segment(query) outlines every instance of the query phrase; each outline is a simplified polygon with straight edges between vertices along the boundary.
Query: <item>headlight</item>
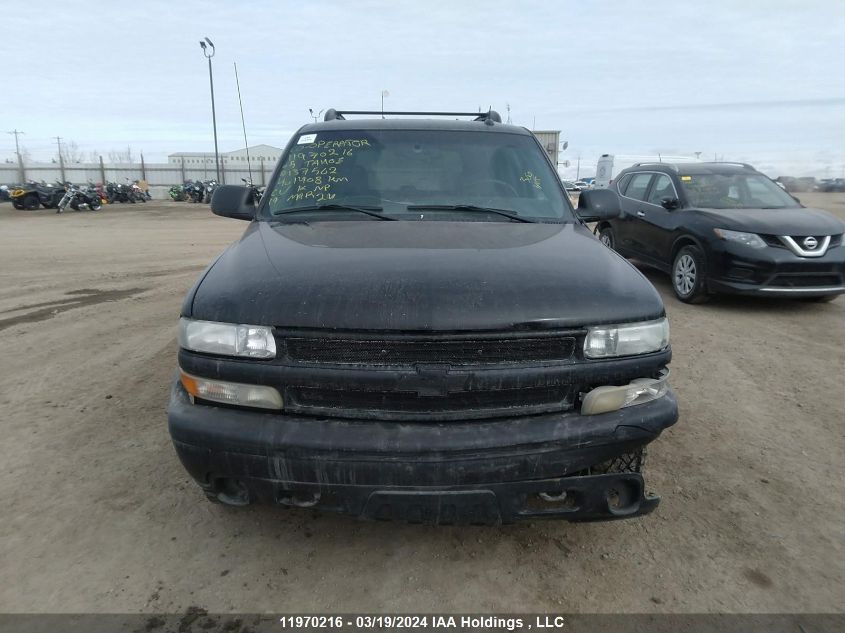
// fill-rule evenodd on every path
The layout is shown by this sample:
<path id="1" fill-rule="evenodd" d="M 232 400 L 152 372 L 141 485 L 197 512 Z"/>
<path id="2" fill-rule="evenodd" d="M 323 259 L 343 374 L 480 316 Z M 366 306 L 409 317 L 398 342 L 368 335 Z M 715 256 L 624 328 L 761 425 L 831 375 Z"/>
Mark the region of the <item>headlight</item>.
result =
<path id="1" fill-rule="evenodd" d="M 584 356 L 591 359 L 635 355 L 653 352 L 664 349 L 669 344 L 669 326 L 668 321 L 665 317 L 657 320 L 637 323 L 605 326 L 590 327 L 584 343 Z"/>
<path id="2" fill-rule="evenodd" d="M 593 415 L 610 412 L 626 407 L 647 403 L 662 397 L 667 393 L 669 370 L 664 368 L 657 379 L 642 378 L 636 379 L 627 385 L 619 386 L 600 386 L 587 393 L 583 398 L 581 411 L 582 415 Z"/>
<path id="3" fill-rule="evenodd" d="M 183 348 L 192 351 L 231 356 L 266 359 L 275 357 L 276 351 L 275 341 L 271 327 L 193 320 L 181 317 L 179 329 L 179 345 Z"/>
<path id="4" fill-rule="evenodd" d="M 728 241 L 737 242 L 756 249 L 762 248 L 766 248 L 766 243 L 759 235 L 752 233 L 734 231 L 716 228 L 714 231 L 719 238 Z"/>

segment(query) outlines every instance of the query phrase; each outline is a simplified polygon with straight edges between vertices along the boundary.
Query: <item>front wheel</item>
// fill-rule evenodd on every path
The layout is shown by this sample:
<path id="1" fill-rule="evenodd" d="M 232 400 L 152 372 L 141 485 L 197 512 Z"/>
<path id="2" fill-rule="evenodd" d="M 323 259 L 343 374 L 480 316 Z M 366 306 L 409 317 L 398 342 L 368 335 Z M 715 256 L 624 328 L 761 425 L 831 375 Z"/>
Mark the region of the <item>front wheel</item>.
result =
<path id="1" fill-rule="evenodd" d="M 24 209 L 29 210 L 34 210 L 38 209 L 41 205 L 40 201 L 37 195 L 30 195 L 26 196 L 23 202 Z"/>
<path id="2" fill-rule="evenodd" d="M 686 303 L 696 304 L 706 302 L 709 297 L 706 286 L 706 264 L 703 252 L 696 246 L 689 245 L 680 249 L 675 257 L 672 268 L 672 287 L 677 298 Z"/>
<path id="3" fill-rule="evenodd" d="M 611 249 L 615 249 L 615 236 L 612 228 L 608 226 L 601 229 L 599 233 L 599 241 L 606 246 Z"/>

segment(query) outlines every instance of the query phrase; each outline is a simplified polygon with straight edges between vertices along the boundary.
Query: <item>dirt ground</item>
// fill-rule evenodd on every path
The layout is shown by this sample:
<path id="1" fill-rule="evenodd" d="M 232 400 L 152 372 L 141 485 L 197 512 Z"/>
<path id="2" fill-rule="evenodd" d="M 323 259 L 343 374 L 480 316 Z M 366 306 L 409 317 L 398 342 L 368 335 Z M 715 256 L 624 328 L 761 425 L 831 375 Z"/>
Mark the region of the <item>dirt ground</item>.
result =
<path id="1" fill-rule="evenodd" d="M 20 212 L 0 203 L 0 508 L 0 612 L 181 612 L 195 606 L 215 611 L 668 612 L 828 612 L 841 610 L 845 596 L 845 401 L 845 297 L 828 304 L 723 297 L 703 306 L 687 306 L 674 299 L 665 275 L 646 273 L 664 296 L 672 327 L 672 381 L 680 403 L 681 421 L 650 447 L 648 484 L 664 498 L 656 514 L 632 521 L 596 524 L 537 522 L 499 528 L 446 528 L 359 522 L 346 517 L 268 507 L 234 510 L 209 504 L 184 472 L 169 442 L 165 413 L 176 356 L 175 326 L 182 297 L 202 268 L 244 229 L 245 223 L 214 217 L 205 206 L 169 202 L 106 207 L 99 213 Z M 845 194 L 815 194 L 805 200 L 845 218 Z"/>

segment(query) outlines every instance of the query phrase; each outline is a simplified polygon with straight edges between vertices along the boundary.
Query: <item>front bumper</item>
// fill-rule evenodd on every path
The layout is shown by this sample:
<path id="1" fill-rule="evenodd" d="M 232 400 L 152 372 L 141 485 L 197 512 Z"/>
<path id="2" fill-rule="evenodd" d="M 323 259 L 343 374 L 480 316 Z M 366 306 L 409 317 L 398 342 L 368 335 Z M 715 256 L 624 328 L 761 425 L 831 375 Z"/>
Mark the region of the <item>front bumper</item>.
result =
<path id="1" fill-rule="evenodd" d="M 645 514 L 656 508 L 659 498 L 646 496 L 642 476 L 637 472 L 589 474 L 589 468 L 640 449 L 678 420 L 677 404 L 672 391 L 659 400 L 601 415 L 585 416 L 572 412 L 470 422 L 412 423 L 312 418 L 192 404 L 178 380 L 173 386 L 168 417 L 171 436 L 181 462 L 208 495 L 232 503 L 264 502 L 292 506 L 311 506 L 371 519 L 397 519 L 415 522 L 499 524 L 530 518 L 562 518 L 570 520 L 619 519 Z"/>
<path id="2" fill-rule="evenodd" d="M 832 247 L 821 257 L 805 258 L 799 257 L 786 248 L 767 247 L 756 251 L 737 244 L 725 245 L 721 243 L 708 260 L 710 265 L 708 287 L 711 291 L 735 294 L 786 297 L 816 297 L 845 293 L 845 246 Z"/>

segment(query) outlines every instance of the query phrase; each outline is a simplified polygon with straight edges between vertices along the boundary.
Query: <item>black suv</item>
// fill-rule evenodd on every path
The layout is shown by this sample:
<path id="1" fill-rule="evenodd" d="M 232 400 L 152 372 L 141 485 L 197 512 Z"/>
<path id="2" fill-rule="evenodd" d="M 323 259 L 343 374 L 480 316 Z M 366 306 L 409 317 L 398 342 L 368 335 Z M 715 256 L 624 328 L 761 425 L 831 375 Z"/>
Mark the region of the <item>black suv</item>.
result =
<path id="1" fill-rule="evenodd" d="M 250 221 L 242 237 L 217 258 L 189 291 L 181 311 L 178 364 L 169 410 L 169 428 L 179 458 L 210 499 L 237 506 L 255 501 L 339 511 L 366 518 L 443 523 L 501 523 L 534 516 L 586 520 L 632 517 L 652 511 L 659 499 L 644 492 L 642 448 L 678 419 L 676 400 L 668 384 L 669 332 L 661 297 L 639 271 L 596 239 L 584 223 L 618 215 L 618 199 L 609 191 L 584 191 L 578 218 L 543 147 L 527 129 L 503 124 L 494 111 L 466 120 L 403 118 L 349 119 L 330 109 L 325 121 L 303 126 L 288 143 L 264 195 L 256 206 L 249 187 L 219 186 L 212 199 L 213 213 Z"/>
<path id="2" fill-rule="evenodd" d="M 807 209 L 774 182 L 747 164 L 731 163 L 641 163 L 622 171 L 609 187 L 619 195 L 622 216 L 597 224 L 601 241 L 618 252 L 671 274 L 673 290 L 680 300 L 691 303 L 704 302 L 712 292 L 794 297 L 828 301 L 845 292 L 845 250 L 842 246 L 845 223 L 822 210 Z"/>

